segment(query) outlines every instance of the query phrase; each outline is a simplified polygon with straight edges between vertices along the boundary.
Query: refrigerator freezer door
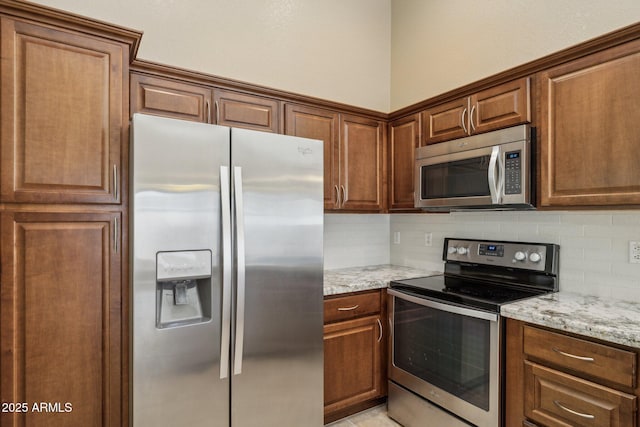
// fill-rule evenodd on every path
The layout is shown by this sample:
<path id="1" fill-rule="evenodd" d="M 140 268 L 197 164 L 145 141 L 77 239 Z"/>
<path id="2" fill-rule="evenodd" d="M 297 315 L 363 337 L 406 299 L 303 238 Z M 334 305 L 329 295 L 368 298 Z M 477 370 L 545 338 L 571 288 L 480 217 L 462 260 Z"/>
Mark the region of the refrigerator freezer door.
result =
<path id="1" fill-rule="evenodd" d="M 132 163 L 132 234 L 133 238 L 132 269 L 133 334 L 132 339 L 132 418 L 134 427 L 154 426 L 227 427 L 229 423 L 229 377 L 221 379 L 221 357 L 222 297 L 220 194 L 220 168 L 228 167 L 230 153 L 228 128 L 135 114 L 133 120 Z M 179 276 L 184 269 L 203 283 L 197 294 L 203 307 L 209 306 L 210 318 L 204 317 L 197 323 L 161 328 L 156 324 L 158 308 L 156 293 L 171 282 L 166 281 L 166 270 Z M 195 251 L 198 266 L 189 266 L 168 254 L 173 251 Z M 167 304 L 183 305 L 190 300 L 188 294 L 182 296 L 177 288 Z M 199 257 L 209 253 L 211 257 L 211 266 Z M 161 264 L 159 275 L 157 269 L 159 252 Z M 222 356 L 228 362 L 228 353 Z"/>
<path id="2" fill-rule="evenodd" d="M 323 146 L 321 141 L 269 134 L 233 128 L 231 137 L 233 181 L 241 179 L 242 194 L 235 185 L 236 251 L 243 251 L 236 258 L 244 256 L 244 271 L 237 272 L 236 276 L 244 277 L 244 295 L 236 293 L 235 307 L 245 308 L 235 313 L 234 364 L 232 371 L 232 424 L 237 427 L 272 426 L 323 426 L 323 184 Z M 240 221 L 244 227 L 239 234 L 237 225 Z M 242 270 L 241 262 L 235 267 Z"/>

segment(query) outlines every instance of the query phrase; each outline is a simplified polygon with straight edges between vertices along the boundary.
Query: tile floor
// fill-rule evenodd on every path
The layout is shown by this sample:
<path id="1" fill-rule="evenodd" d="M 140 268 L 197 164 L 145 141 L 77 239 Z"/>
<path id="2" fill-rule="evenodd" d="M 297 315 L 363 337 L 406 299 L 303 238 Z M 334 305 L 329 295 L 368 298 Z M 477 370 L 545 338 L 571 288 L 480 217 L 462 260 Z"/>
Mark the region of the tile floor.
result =
<path id="1" fill-rule="evenodd" d="M 400 424 L 395 422 L 387 416 L 386 405 L 381 405 L 362 412 L 361 412 L 327 425 L 326 427 L 400 427 Z"/>

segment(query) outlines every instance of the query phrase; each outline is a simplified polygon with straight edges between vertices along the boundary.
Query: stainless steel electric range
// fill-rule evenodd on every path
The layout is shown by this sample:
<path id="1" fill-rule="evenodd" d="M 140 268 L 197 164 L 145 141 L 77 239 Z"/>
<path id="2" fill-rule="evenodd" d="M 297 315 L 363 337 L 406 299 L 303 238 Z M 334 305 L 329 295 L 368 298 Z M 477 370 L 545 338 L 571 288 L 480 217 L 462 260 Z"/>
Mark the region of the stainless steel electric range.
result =
<path id="1" fill-rule="evenodd" d="M 388 412 L 390 416 L 406 427 L 424 426 L 427 419 L 433 425 L 452 427 L 464 426 L 495 427 L 503 425 L 504 349 L 503 322 L 499 314 L 502 304 L 558 290 L 558 268 L 559 246 L 554 244 L 446 238 L 444 243 L 443 258 L 445 262 L 444 274 L 392 282 L 388 294 L 391 333 Z"/>

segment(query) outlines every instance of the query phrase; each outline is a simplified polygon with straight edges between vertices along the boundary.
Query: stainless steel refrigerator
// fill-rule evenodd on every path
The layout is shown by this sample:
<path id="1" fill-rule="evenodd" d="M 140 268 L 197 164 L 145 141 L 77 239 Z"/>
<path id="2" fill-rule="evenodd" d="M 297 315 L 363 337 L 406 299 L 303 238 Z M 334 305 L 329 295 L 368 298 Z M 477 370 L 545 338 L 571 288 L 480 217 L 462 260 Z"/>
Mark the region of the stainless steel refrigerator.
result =
<path id="1" fill-rule="evenodd" d="M 323 218 L 323 147 L 320 141 L 144 115 L 134 114 L 132 128 L 132 232 L 132 427 L 190 427 L 321 426 L 323 422 L 323 342 L 322 338 Z"/>

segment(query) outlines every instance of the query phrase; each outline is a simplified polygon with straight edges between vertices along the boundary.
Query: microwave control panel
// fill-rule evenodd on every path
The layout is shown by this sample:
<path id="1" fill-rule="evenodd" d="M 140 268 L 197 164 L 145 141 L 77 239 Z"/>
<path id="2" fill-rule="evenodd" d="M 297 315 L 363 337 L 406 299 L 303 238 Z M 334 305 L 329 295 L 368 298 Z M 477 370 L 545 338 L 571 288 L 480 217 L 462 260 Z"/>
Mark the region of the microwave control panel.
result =
<path id="1" fill-rule="evenodd" d="M 522 191 L 521 174 L 522 176 L 521 154 L 521 150 L 506 152 L 505 155 L 505 195 L 516 194 L 520 194 Z"/>

